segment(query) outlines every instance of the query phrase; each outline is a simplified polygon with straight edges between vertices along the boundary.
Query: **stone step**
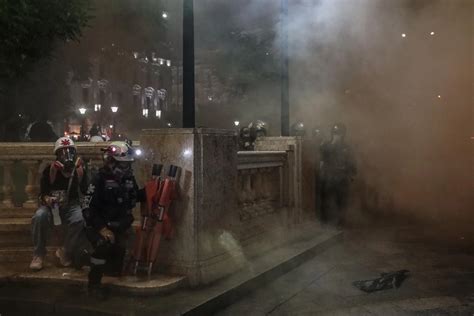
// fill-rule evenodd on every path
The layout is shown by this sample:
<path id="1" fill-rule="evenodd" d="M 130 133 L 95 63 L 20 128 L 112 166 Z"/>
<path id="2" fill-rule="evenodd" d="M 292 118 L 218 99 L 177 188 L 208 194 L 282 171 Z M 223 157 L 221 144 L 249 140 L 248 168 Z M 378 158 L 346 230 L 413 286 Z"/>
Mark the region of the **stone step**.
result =
<path id="1" fill-rule="evenodd" d="M 32 237 L 30 233 L 31 232 L 17 231 L 5 231 L 0 233 L 0 249 L 5 248 L 14 247 L 31 246 L 32 241 Z"/>
<path id="2" fill-rule="evenodd" d="M 25 267 L 31 261 L 33 253 L 33 247 L 12 247 L 4 248 L 0 249 L 0 264 L 8 264 L 12 263 L 19 264 L 25 264 Z M 47 260 L 54 260 L 55 257 L 54 254 L 57 248 L 53 246 L 51 247 L 47 247 Z"/>
<path id="3" fill-rule="evenodd" d="M 0 234 L 4 232 L 17 232 L 30 233 L 31 229 L 31 218 L 0 218 Z"/>
<path id="4" fill-rule="evenodd" d="M 0 208 L 0 219 L 9 218 L 31 218 L 35 212 L 37 210 L 34 208 L 14 207 L 12 208 Z"/>

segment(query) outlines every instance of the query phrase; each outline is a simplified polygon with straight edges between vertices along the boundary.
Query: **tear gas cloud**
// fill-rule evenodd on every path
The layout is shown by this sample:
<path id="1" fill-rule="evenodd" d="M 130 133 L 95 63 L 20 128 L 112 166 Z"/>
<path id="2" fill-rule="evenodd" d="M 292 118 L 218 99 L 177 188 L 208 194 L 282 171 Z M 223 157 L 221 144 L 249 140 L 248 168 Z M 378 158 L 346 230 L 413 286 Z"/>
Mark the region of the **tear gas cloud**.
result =
<path id="1" fill-rule="evenodd" d="M 472 161 L 474 145 L 470 139 L 473 131 L 473 35 L 472 22 L 474 1 L 386 1 L 366 0 L 356 1 L 332 0 L 318 2 L 304 1 L 290 12 L 290 41 L 292 66 L 290 72 L 293 120 L 305 119 L 310 126 L 320 125 L 326 127 L 336 121 L 344 121 L 348 127 L 348 136 L 358 157 L 359 175 L 355 185 L 357 196 L 354 206 L 374 208 L 375 212 L 394 211 L 429 219 L 468 219 L 474 205 L 472 194 L 474 177 Z"/>
<path id="2" fill-rule="evenodd" d="M 348 128 L 348 138 L 357 156 L 359 171 L 354 187 L 354 208 L 364 212 L 366 208 L 378 213 L 392 211 L 420 218 L 457 220 L 469 218 L 474 207 L 473 188 L 474 174 L 473 169 L 474 143 L 470 137 L 474 135 L 473 112 L 473 29 L 474 1 L 464 0 L 455 1 L 365 0 L 301 0 L 289 2 L 289 41 L 291 122 L 304 121 L 308 131 L 319 125 L 326 132 L 334 122 L 344 122 Z M 270 85 L 264 83 L 252 86 L 252 100 L 241 105 L 237 113 L 241 121 L 262 118 L 270 121 L 273 134 L 279 134 L 279 80 Z M 241 1 L 234 11 L 243 26 L 249 29 L 267 28 L 268 17 L 273 15 L 272 26 L 275 33 L 273 54 L 279 53 L 281 26 L 278 21 L 280 1 Z"/>

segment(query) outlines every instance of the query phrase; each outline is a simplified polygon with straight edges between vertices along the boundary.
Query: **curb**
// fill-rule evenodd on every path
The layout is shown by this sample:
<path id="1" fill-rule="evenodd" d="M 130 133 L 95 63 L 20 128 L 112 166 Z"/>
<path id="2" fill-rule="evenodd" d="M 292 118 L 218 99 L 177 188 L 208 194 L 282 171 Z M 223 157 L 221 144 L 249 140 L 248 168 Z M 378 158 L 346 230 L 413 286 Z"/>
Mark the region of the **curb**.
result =
<path id="1" fill-rule="evenodd" d="M 238 300 L 249 292 L 267 284 L 295 268 L 342 240 L 343 236 L 343 232 L 340 232 L 322 242 L 317 244 L 310 248 L 290 258 L 276 266 L 261 273 L 255 277 L 243 282 L 235 287 L 229 289 L 225 292 L 206 301 L 181 314 L 186 316 L 197 315 L 210 315 L 230 305 Z"/>

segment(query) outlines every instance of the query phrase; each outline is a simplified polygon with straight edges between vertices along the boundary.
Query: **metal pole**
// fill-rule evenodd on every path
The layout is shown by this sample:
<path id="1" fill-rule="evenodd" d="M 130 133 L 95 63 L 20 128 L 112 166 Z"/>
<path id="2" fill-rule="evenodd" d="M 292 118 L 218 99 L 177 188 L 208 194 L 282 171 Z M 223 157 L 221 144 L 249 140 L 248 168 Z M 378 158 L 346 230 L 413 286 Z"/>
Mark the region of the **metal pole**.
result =
<path id="1" fill-rule="evenodd" d="M 193 0 L 184 0 L 183 3 L 183 117 L 182 115 L 183 123 L 183 128 L 195 128 L 195 71 L 194 48 L 194 23 Z"/>
<path id="2" fill-rule="evenodd" d="M 289 122 L 290 118 L 289 101 L 289 59 L 288 36 L 288 0 L 281 0 L 280 12 L 281 26 L 281 94 L 281 136 L 289 136 Z"/>

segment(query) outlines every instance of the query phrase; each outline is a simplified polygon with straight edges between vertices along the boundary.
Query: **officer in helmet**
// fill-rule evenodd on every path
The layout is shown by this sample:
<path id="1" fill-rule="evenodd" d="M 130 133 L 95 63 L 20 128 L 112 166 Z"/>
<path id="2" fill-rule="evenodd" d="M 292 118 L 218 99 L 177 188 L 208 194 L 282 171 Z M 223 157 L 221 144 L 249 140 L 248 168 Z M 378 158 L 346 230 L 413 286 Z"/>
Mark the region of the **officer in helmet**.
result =
<path id="1" fill-rule="evenodd" d="M 87 227 L 86 229 L 87 235 L 94 248 L 90 258 L 91 268 L 88 278 L 89 282 L 89 290 L 98 294 L 102 294 L 101 281 L 104 274 L 121 275 L 126 248 L 126 232 L 131 226 L 134 219 L 132 211 L 138 201 L 146 201 L 144 190 L 139 190 L 133 173 L 132 164 L 136 155 L 133 149 L 127 142 L 117 141 L 111 143 L 107 148 L 103 149 L 103 167 L 99 169 L 98 173 L 89 186 L 84 204 L 83 212 Z"/>
<path id="2" fill-rule="evenodd" d="M 81 159 L 77 157 L 76 148 L 74 142 L 70 139 L 66 137 L 61 137 L 55 142 L 54 153 L 57 159 L 44 169 L 40 182 L 40 194 L 39 198 L 40 206 L 36 212 L 32 219 L 32 228 L 34 252 L 32 261 L 30 265 L 30 269 L 35 270 L 41 270 L 43 267 L 43 262 L 46 255 L 46 247 L 53 224 L 65 226 L 64 246 L 57 249 L 56 254 L 61 264 L 66 267 L 72 265 L 74 260 L 79 259 L 78 255 L 84 251 L 86 243 L 86 239 L 83 233 L 84 223 L 79 199 L 81 190 L 84 194 L 88 186 L 86 176 Z"/>
<path id="3" fill-rule="evenodd" d="M 356 167 L 354 157 L 351 148 L 345 143 L 346 127 L 342 124 L 338 123 L 333 125 L 331 132 L 331 137 L 329 141 L 323 143 L 320 148 L 320 196 L 321 204 L 320 217 L 322 222 L 328 222 L 339 226 L 343 224 L 348 200 L 350 182 L 356 174 Z"/>
<path id="4" fill-rule="evenodd" d="M 263 137 L 267 136 L 268 124 L 265 122 L 261 120 L 256 120 L 258 121 L 252 122 L 250 123 L 248 127 L 249 128 L 252 135 L 255 139 L 259 137 Z"/>
<path id="5" fill-rule="evenodd" d="M 251 129 L 248 127 L 243 127 L 240 129 L 239 138 L 239 150 L 246 151 L 250 151 L 254 149 L 254 145 L 255 137 L 251 132 Z"/>
<path id="6" fill-rule="evenodd" d="M 300 136 L 302 137 L 306 135 L 306 130 L 305 126 L 303 122 L 297 122 L 293 124 L 291 128 L 291 135 L 294 136 Z"/>

